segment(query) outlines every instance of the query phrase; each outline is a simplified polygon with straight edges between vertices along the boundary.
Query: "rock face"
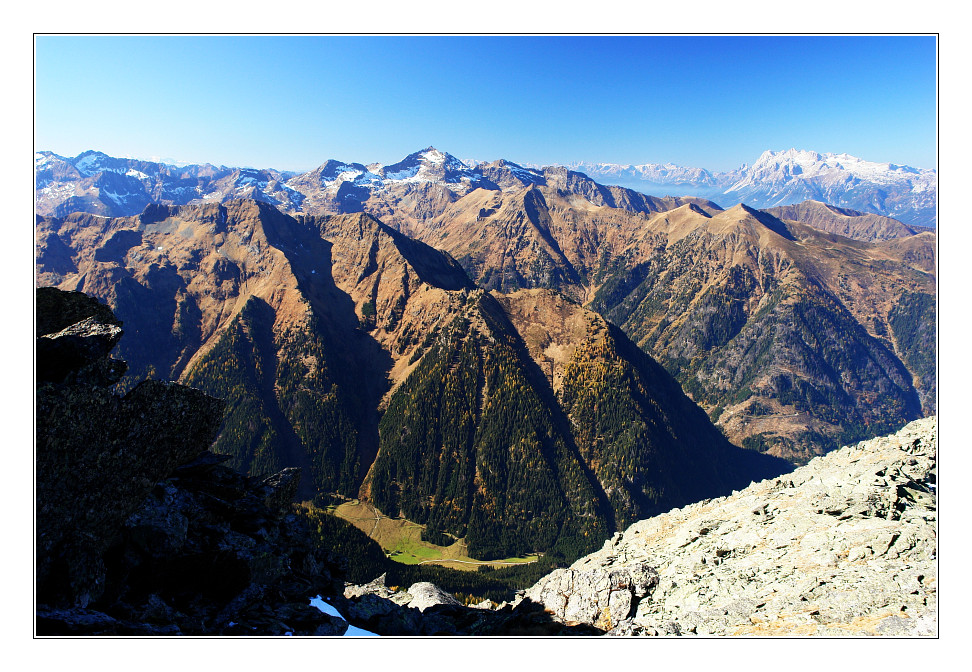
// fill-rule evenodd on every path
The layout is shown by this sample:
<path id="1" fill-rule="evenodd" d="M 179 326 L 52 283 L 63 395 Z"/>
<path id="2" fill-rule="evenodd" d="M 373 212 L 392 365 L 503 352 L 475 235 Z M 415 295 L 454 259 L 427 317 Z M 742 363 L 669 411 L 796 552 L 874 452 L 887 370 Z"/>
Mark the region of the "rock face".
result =
<path id="1" fill-rule="evenodd" d="M 223 418 L 225 404 L 194 389 L 172 383 L 145 381 L 122 397 L 111 390 L 126 366 L 108 355 L 121 336 L 120 324 L 102 304 L 84 294 L 47 288 L 38 290 L 38 343 L 36 481 L 37 635 L 94 634 L 341 634 L 348 625 L 309 606 L 309 595 L 335 592 L 341 584 L 332 582 L 333 562 L 315 549 L 303 521 L 289 509 L 299 481 L 299 470 L 288 469 L 263 479 L 249 479 L 220 464 L 228 458 L 209 451 Z"/>
<path id="2" fill-rule="evenodd" d="M 528 635 L 551 636 L 598 636 L 603 634 L 603 630 L 586 623 L 565 623 L 557 620 L 532 600 L 518 599 L 515 604 L 462 606 L 450 595 L 433 584 L 426 582 L 413 583 L 407 590 L 388 588 L 383 575 L 369 583 L 361 585 L 346 585 L 343 597 L 330 600 L 352 624 L 373 633 L 389 636 L 435 636 L 450 635 L 509 636 Z"/>
<path id="3" fill-rule="evenodd" d="M 586 623 L 607 631 L 630 616 L 637 604 L 658 582 L 657 572 L 645 563 L 636 563 L 631 565 L 605 571 L 601 567 L 591 570 L 557 569 L 526 592 L 526 597 L 534 602 L 542 604 L 558 618 L 569 623 Z"/>
<path id="4" fill-rule="evenodd" d="M 728 497 L 705 501 L 634 524 L 605 543 L 605 548 L 545 577 L 525 593 L 559 620 L 597 625 L 615 635 L 933 635 L 937 634 L 936 495 L 937 419 L 932 417 L 912 422 L 894 435 L 873 439 L 832 452 L 787 475 L 753 485 Z"/>

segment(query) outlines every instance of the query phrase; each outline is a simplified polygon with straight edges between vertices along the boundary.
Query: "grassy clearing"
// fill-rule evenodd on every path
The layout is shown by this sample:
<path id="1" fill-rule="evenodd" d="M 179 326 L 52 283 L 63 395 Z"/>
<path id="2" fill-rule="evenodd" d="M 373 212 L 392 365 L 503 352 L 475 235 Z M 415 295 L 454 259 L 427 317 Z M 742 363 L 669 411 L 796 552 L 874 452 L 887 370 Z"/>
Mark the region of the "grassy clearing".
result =
<path id="1" fill-rule="evenodd" d="M 404 519 L 395 519 L 385 516 L 371 504 L 356 499 L 333 508 L 333 513 L 363 531 L 383 548 L 390 559 L 405 564 L 435 564 L 465 571 L 476 570 L 479 566 L 487 565 L 497 568 L 518 564 L 534 562 L 538 556 L 531 556 L 489 561 L 480 561 L 468 556 L 465 542 L 461 538 L 449 546 L 437 546 L 421 539 L 423 526 Z"/>

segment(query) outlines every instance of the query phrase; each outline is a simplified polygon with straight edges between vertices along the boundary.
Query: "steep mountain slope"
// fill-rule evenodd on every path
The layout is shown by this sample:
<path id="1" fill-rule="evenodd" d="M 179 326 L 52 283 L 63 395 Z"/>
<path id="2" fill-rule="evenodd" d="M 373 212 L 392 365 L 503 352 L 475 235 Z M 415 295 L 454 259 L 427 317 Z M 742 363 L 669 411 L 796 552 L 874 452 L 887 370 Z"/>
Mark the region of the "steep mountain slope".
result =
<path id="1" fill-rule="evenodd" d="M 879 215 L 841 208 L 818 201 L 810 200 L 799 203 L 763 210 L 781 220 L 798 222 L 820 230 L 859 240 L 868 241 L 887 240 L 915 235 L 921 230 L 907 226 L 897 220 Z"/>
<path id="2" fill-rule="evenodd" d="M 925 352 L 934 352 L 933 340 L 924 332 L 900 339 L 892 336 L 891 317 L 899 304 L 914 305 L 912 328 L 926 323 L 934 302 L 935 279 L 927 264 L 914 264 L 896 243 L 865 244 L 796 224 L 788 225 L 764 213 L 740 206 L 711 217 L 687 211 L 665 213 L 652 220 L 641 239 L 613 261 L 590 306 L 623 327 L 634 340 L 656 356 L 735 441 L 801 461 L 812 454 L 919 417 L 923 407 L 934 409 L 934 375 L 927 365 L 909 371 L 901 361 L 919 340 Z M 931 233 L 906 239 L 933 255 L 934 239 Z"/>
<path id="3" fill-rule="evenodd" d="M 562 170 L 528 171 L 494 164 L 489 179 L 508 185 L 505 191 L 477 189 L 455 200 L 441 212 L 409 227 L 414 236 L 451 253 L 482 287 L 504 291 L 535 287 L 552 288 L 590 306 L 615 323 L 673 373 L 696 400 L 713 413 L 733 441 L 798 460 L 862 437 L 912 419 L 935 408 L 934 332 L 935 234 L 924 233 L 869 243 L 845 238 L 791 220 L 790 224 L 742 205 L 725 212 L 701 202 L 646 202 L 646 207 L 622 209 L 606 202 L 607 189 Z M 831 213 L 866 228 L 880 225 L 903 235 L 908 229 L 896 221 Z M 811 205 L 800 212 L 817 212 Z"/>
<path id="4" fill-rule="evenodd" d="M 350 490 L 357 456 L 360 409 L 370 404 L 367 386 L 353 385 L 333 361 L 347 356 L 342 345 L 358 327 L 350 306 L 345 306 L 332 282 L 314 282 L 321 297 L 308 296 L 301 287 L 316 273 L 324 271 L 328 245 L 314 232 L 265 204 L 242 200 L 219 205 L 173 207 L 151 206 L 140 216 L 115 219 L 76 214 L 63 219 L 39 219 L 39 269 L 46 269 L 43 241 L 56 240 L 71 253 L 72 273 L 39 272 L 38 282 L 86 292 L 107 301 L 133 338 L 119 350 L 132 367 L 121 389 L 147 375 L 180 380 L 227 398 L 231 404 L 216 448 L 234 456 L 234 465 L 254 473 L 266 473 L 282 465 L 303 467 L 314 476 L 305 480 L 305 495 L 321 487 Z M 314 415 L 330 416 L 333 422 L 317 424 Z"/>
<path id="5" fill-rule="evenodd" d="M 37 227 L 39 283 L 87 291 L 107 301 L 135 337 L 121 352 L 131 365 L 130 381 L 149 375 L 180 379 L 231 400 L 218 448 L 235 456 L 237 466 L 260 473 L 284 464 L 307 467 L 316 474 L 306 485 L 354 495 L 377 450 L 377 406 L 387 390 L 387 375 L 402 377 L 411 353 L 449 306 L 445 291 L 471 284 L 456 262 L 391 230 L 364 214 L 297 221 L 262 203 L 242 199 L 219 205 L 173 207 L 153 206 L 137 217 L 109 219 L 79 213 L 64 219 L 40 219 Z"/>
<path id="6" fill-rule="evenodd" d="M 551 170 L 539 176 L 544 180 L 516 188 L 512 186 L 505 191 L 477 189 L 457 199 L 437 215 L 407 226 L 411 236 L 447 251 L 458 260 L 480 287 L 508 292 L 521 288 L 543 287 L 555 289 L 581 301 L 588 300 L 590 287 L 597 282 L 597 275 L 614 256 L 622 252 L 645 225 L 651 214 L 683 207 L 706 213 L 718 213 L 720 208 L 700 199 L 658 199 L 615 188 L 611 191 L 575 173 Z"/>
<path id="7" fill-rule="evenodd" d="M 556 331 L 562 311 L 543 311 L 517 322 L 509 316 L 523 313 L 476 289 L 453 258 L 409 238 L 365 214 L 292 218 L 262 202 L 238 200 L 220 204 L 148 207 L 141 215 L 113 219 L 77 213 L 65 218 L 38 218 L 36 233 L 39 284 L 86 291 L 105 300 L 135 338 L 121 352 L 132 368 L 121 389 L 147 374 L 180 380 L 227 400 L 227 415 L 215 449 L 233 456 L 233 465 L 255 475 L 295 465 L 305 470 L 303 497 L 327 491 L 371 498 L 389 513 L 400 512 L 428 526 L 428 535 L 467 536 L 470 550 L 486 557 L 553 548 L 570 557 L 592 547 L 620 521 L 737 487 L 786 466 L 729 445 L 665 372 L 596 315 L 584 312 L 591 330 L 557 342 L 565 352 L 581 339 L 568 365 L 575 368 L 560 401 L 524 342 L 523 329 Z M 623 383 L 602 414 L 591 414 L 586 396 Z"/>
<path id="8" fill-rule="evenodd" d="M 727 491 L 760 473 L 782 469 L 784 465 L 731 446 L 669 375 L 601 317 L 545 289 L 493 295 L 477 291 L 470 294 L 451 322 L 431 340 L 414 373 L 393 393 L 381 422 L 381 449 L 372 473 L 371 494 L 381 509 L 426 524 L 428 538 L 465 537 L 471 554 L 485 558 L 545 548 L 571 556 L 607 530 L 683 501 L 694 501 L 708 492 Z"/>
<path id="9" fill-rule="evenodd" d="M 672 501 L 697 501 L 705 491 L 726 490 L 751 475 L 782 466 L 758 455 L 730 446 L 667 371 L 641 350 L 619 329 L 598 315 L 549 290 L 524 290 L 509 295 L 494 293 L 523 338 L 526 351 L 549 382 L 570 425 L 580 455 L 608 497 L 618 526 L 669 508 Z"/>
<path id="10" fill-rule="evenodd" d="M 889 219 L 810 202 L 779 211 L 788 224 L 770 215 L 743 215 L 756 221 L 742 238 L 713 202 L 695 198 L 655 198 L 626 189 L 601 185 L 582 174 L 562 168 L 531 169 L 502 160 L 470 167 L 431 146 L 391 166 L 349 164 L 331 161 L 272 190 L 268 179 L 202 171 L 216 188 L 205 197 L 228 199 L 243 181 L 254 198 L 267 200 L 284 187 L 298 196 L 278 199 L 282 208 L 309 213 L 367 212 L 414 238 L 452 254 L 480 287 L 508 292 L 533 286 L 555 289 L 607 316 L 662 362 L 721 423 L 732 439 L 801 459 L 844 441 L 864 437 L 871 422 L 904 422 L 915 415 L 913 387 L 925 412 L 935 411 L 934 236 Z M 354 312 L 368 326 L 379 316 L 400 316 L 402 308 L 387 303 L 411 300 L 399 289 L 390 289 L 380 311 L 372 271 L 353 270 L 342 291 L 355 287 Z M 792 152 L 761 162 L 757 175 L 782 173 L 816 179 L 827 172 L 830 158 Z M 73 171 L 102 177 L 137 168 L 93 154 L 68 163 L 50 164 L 50 178 Z M 72 257 L 61 239 L 39 230 L 46 251 L 38 269 L 57 277 L 75 273 Z M 770 283 L 787 273 L 789 298 L 769 308 Z M 875 167 L 842 159 L 839 170 L 878 175 Z M 132 233 L 121 233 L 100 255 L 132 245 Z M 394 382 L 409 369 L 408 360 L 393 355 Z M 815 227 L 875 241 L 859 243 Z M 369 332 L 388 348 L 389 339 L 381 329 Z M 730 354 L 758 342 L 766 349 Z M 761 331 L 774 325 L 783 330 L 771 338 Z M 302 221 L 313 229 L 312 218 L 325 215 L 307 214 Z M 745 254 L 725 253 L 740 246 L 749 250 Z M 750 394 L 759 397 L 758 403 L 745 404 Z M 345 342 L 337 334 L 330 348 Z M 808 167 L 802 174 L 789 164 Z M 870 404 L 875 393 L 883 400 Z"/>

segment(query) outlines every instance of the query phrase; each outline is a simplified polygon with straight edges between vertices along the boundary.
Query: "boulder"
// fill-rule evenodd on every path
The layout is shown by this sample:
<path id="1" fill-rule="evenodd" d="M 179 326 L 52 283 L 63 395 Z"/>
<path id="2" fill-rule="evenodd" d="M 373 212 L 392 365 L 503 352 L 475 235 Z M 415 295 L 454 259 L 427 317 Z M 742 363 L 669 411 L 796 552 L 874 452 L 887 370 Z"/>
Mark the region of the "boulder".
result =
<path id="1" fill-rule="evenodd" d="M 450 594 L 430 582 L 416 582 L 409 587 L 407 591 L 412 597 L 407 606 L 417 609 L 422 612 L 432 606 L 438 605 L 461 606 L 459 602 Z"/>
<path id="2" fill-rule="evenodd" d="M 657 583 L 657 573 L 645 563 L 636 563 L 615 568 L 609 565 L 582 571 L 570 568 L 556 570 L 542 579 L 525 593 L 525 598 L 539 604 L 563 622 L 591 625 L 603 630 L 610 630 L 629 617 L 640 600 L 645 597 Z"/>

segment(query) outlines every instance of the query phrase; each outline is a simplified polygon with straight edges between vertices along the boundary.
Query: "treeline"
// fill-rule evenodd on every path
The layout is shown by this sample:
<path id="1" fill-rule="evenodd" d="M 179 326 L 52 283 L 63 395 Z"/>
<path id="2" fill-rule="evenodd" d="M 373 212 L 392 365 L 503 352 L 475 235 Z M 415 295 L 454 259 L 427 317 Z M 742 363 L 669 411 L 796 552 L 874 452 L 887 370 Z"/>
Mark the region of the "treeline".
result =
<path id="1" fill-rule="evenodd" d="M 566 556 L 556 551 L 545 555 L 534 562 L 496 569 L 483 564 L 477 571 L 462 571 L 434 565 L 407 565 L 388 558 L 378 544 L 355 526 L 320 509 L 302 510 L 302 515 L 306 516 L 311 530 L 322 548 L 346 560 L 346 581 L 356 584 L 368 583 L 382 575 L 386 574 L 386 585 L 404 590 L 416 582 L 430 582 L 451 593 L 463 604 L 474 604 L 487 599 L 497 603 L 514 600 L 516 591 L 526 589 L 554 569 L 567 566 L 579 556 Z"/>
<path id="2" fill-rule="evenodd" d="M 187 374 L 186 383 L 227 401 L 228 410 L 214 451 L 234 456 L 233 466 L 251 475 L 270 474 L 298 460 L 309 467 L 310 489 L 355 494 L 358 467 L 356 424 L 351 420 L 348 398 L 330 371 L 326 350 L 310 315 L 307 324 L 290 328 L 287 332 L 278 334 L 274 329 L 275 313 L 267 303 L 256 297 L 252 296 L 215 345 Z"/>
<path id="3" fill-rule="evenodd" d="M 471 556 L 484 560 L 554 550 L 566 554 L 593 550 L 610 532 L 599 506 L 596 491 L 564 434 L 556 426 L 549 403 L 529 373 L 532 362 L 525 356 L 514 330 L 492 296 L 471 294 L 466 314 L 456 317 L 425 353 L 417 368 L 394 394 L 380 424 L 381 449 L 373 471 L 372 492 L 378 507 L 392 515 L 400 514 L 427 527 L 427 539 L 435 539 L 445 533 L 466 539 Z"/>

